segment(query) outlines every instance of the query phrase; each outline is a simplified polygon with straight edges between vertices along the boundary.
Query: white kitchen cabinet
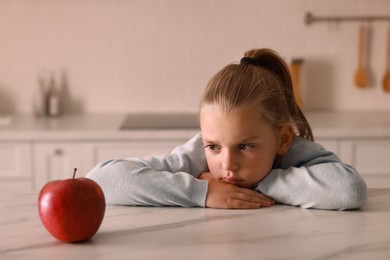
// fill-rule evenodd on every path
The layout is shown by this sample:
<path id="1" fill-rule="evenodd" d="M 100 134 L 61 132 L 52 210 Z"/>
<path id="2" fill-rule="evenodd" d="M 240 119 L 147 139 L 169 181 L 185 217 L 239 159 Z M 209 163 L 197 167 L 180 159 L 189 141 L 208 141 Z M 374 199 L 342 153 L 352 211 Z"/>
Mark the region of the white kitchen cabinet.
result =
<path id="1" fill-rule="evenodd" d="M 351 139 L 345 138 L 335 139 L 320 139 L 316 141 L 324 146 L 324 148 L 337 154 L 342 161 L 355 167 L 365 180 L 369 188 L 386 188 L 390 187 L 390 139 L 382 138 L 380 139 L 362 138 Z"/>
<path id="2" fill-rule="evenodd" d="M 182 144 L 188 139 L 166 140 L 161 139 L 149 141 L 145 140 L 119 141 L 79 142 L 34 143 L 32 151 L 30 145 L 26 144 L 4 145 L 0 146 L 0 152 L 2 165 L 0 167 L 0 175 L 3 186 L 8 186 L 4 180 L 11 181 L 19 183 L 18 188 L 39 189 L 50 180 L 71 178 L 74 167 L 78 168 L 78 176 L 82 177 L 97 164 L 103 161 L 113 159 L 125 159 L 129 157 L 145 157 L 156 154 L 168 152 L 178 145 Z M 358 170 L 365 180 L 370 188 L 377 188 L 390 187 L 390 161 L 388 158 L 390 154 L 390 139 L 370 140 L 362 140 L 338 139 L 318 139 L 317 142 L 323 145 L 326 149 L 335 153 L 345 162 L 353 166 Z M 30 169 L 32 164 L 31 159 L 34 159 L 33 175 Z"/>
<path id="3" fill-rule="evenodd" d="M 74 167 L 78 169 L 77 177 L 83 177 L 92 164 L 92 162 L 88 161 L 89 155 L 89 151 L 84 144 L 79 142 L 70 143 L 60 142 L 53 143 L 36 143 L 33 150 L 34 156 L 34 175 L 35 175 L 33 188 L 36 190 L 40 190 L 43 185 L 49 181 L 54 180 L 71 178 L 73 173 Z"/>
<path id="4" fill-rule="evenodd" d="M 32 189 L 32 147 L 30 143 L 0 143 L 0 187 L 1 191 L 30 190 Z"/>
<path id="5" fill-rule="evenodd" d="M 90 151 L 88 161 L 92 161 L 95 166 L 98 163 L 106 160 L 115 159 L 125 159 L 129 157 L 146 157 L 171 151 L 175 146 L 182 144 L 188 140 L 184 139 L 171 141 L 173 140 L 165 141 L 167 140 L 155 141 L 142 141 L 110 142 L 102 142 L 90 143 L 88 146 Z"/>
<path id="6" fill-rule="evenodd" d="M 197 133 L 200 129 L 134 129 L 122 130 L 121 126 L 125 117 L 121 115 L 111 115 L 87 114 L 73 115 L 69 114 L 58 118 L 37 118 L 31 115 L 15 115 L 9 125 L 0 126 L 0 190 L 39 190 L 48 180 L 70 178 L 74 167 L 78 167 L 78 177 L 84 176 L 93 166 L 104 160 L 125 158 L 133 156 L 142 157 L 169 151 L 174 147 L 185 142 Z M 317 142 L 323 145 L 326 149 L 335 153 L 345 162 L 354 166 L 360 172 L 367 182 L 370 188 L 390 187 L 390 162 L 388 158 L 390 154 L 390 115 L 389 111 L 375 112 L 314 112 L 308 114 Z"/>
<path id="7" fill-rule="evenodd" d="M 43 185 L 49 181 L 54 180 L 71 178 L 74 168 L 78 168 L 78 177 L 84 177 L 96 164 L 105 160 L 114 159 L 124 159 L 131 156 L 138 157 L 142 157 L 150 155 L 169 151 L 175 146 L 184 142 L 186 140 L 178 141 L 162 141 L 161 142 L 155 141 L 129 141 L 85 142 L 49 142 L 35 143 L 33 151 L 34 165 L 34 173 L 35 177 L 33 183 L 33 189 L 40 190 Z"/>
<path id="8" fill-rule="evenodd" d="M 369 188 L 390 188 L 390 139 L 357 139 L 355 140 L 343 140 L 340 144 L 340 154 L 344 161 L 345 162 L 354 166 L 364 178 Z"/>

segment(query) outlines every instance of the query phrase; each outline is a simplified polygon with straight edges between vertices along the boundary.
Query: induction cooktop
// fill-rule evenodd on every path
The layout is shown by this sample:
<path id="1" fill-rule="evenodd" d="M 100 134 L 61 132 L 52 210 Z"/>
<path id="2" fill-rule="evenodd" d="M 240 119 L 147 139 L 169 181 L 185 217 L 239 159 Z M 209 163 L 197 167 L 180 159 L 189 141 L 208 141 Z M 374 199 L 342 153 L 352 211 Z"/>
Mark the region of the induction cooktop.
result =
<path id="1" fill-rule="evenodd" d="M 141 114 L 130 114 L 126 116 L 123 122 L 120 127 L 121 130 L 142 129 L 199 129 L 198 114 L 192 113 L 163 113 L 159 114 L 153 113 L 143 113 Z"/>

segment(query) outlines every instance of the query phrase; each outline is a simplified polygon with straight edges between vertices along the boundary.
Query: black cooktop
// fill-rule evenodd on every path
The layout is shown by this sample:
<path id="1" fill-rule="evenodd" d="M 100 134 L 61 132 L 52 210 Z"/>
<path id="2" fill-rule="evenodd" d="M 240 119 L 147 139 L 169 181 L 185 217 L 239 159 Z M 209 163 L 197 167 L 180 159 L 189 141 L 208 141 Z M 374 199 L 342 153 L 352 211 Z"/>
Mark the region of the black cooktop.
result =
<path id="1" fill-rule="evenodd" d="M 153 113 L 142 113 L 140 114 L 130 114 L 126 116 L 120 128 L 121 130 L 142 129 L 199 129 L 198 114 L 192 113 L 163 113 L 159 114 Z"/>

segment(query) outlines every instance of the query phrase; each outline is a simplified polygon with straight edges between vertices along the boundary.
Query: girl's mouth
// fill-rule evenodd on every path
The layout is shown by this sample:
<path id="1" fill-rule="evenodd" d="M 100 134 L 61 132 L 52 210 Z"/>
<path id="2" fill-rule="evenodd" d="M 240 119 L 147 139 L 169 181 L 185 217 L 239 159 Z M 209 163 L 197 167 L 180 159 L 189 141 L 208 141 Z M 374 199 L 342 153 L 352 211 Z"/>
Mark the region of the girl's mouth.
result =
<path id="1" fill-rule="evenodd" d="M 231 177 L 223 177 L 220 181 L 224 183 L 238 185 L 243 181 L 242 179 Z"/>

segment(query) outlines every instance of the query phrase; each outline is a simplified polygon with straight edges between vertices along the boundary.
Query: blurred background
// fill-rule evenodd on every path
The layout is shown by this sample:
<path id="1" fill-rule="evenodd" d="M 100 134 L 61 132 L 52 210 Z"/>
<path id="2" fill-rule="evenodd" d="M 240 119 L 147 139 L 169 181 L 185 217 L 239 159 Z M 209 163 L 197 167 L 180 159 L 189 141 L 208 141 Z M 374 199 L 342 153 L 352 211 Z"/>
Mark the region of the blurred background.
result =
<path id="1" fill-rule="evenodd" d="M 390 94 L 383 91 L 382 81 L 386 68 L 387 34 L 390 25 L 389 21 L 304 24 L 307 11 L 319 16 L 343 15 L 390 15 L 390 1 L 386 0 L 240 0 L 30 0 L 0 0 L 0 114 L 32 114 L 35 93 L 40 90 L 41 81 L 53 78 L 61 93 L 63 111 L 67 113 L 115 113 L 160 112 L 197 112 L 200 95 L 211 76 L 228 63 L 239 61 L 245 51 L 252 48 L 272 48 L 288 61 L 294 58 L 303 59 L 301 74 L 302 97 L 306 111 L 331 110 L 340 111 L 363 110 L 390 110 Z M 367 68 L 370 78 L 366 89 L 360 89 L 355 86 L 353 80 L 358 62 L 359 28 L 363 22 L 369 29 L 367 40 Z"/>

